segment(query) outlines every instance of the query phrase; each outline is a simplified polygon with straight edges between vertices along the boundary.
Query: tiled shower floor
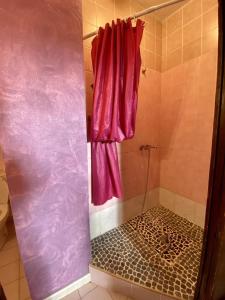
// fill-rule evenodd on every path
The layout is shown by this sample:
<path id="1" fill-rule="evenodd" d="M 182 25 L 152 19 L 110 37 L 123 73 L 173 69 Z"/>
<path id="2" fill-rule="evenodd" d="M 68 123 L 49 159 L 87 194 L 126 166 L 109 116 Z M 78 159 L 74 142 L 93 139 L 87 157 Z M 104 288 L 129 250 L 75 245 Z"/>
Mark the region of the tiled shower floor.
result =
<path id="1" fill-rule="evenodd" d="M 179 299 L 193 299 L 200 261 L 202 245 L 203 230 L 198 226 L 162 207 L 154 207 L 143 214 L 134 218 L 126 223 L 92 240 L 92 265 L 119 277 L 153 290 L 160 292 Z"/>

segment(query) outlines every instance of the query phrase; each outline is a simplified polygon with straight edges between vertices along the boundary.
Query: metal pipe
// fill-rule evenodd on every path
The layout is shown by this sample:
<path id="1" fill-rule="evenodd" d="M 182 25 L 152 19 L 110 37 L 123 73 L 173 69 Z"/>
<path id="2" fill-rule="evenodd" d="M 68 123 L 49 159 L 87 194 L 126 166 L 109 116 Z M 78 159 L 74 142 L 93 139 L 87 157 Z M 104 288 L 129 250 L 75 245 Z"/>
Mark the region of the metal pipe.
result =
<path id="1" fill-rule="evenodd" d="M 158 10 L 169 6 L 172 5 L 182 2 L 187 1 L 185 0 L 174 0 L 172 1 L 166 2 L 159 5 L 153 6 L 136 13 L 133 16 L 124 18 L 126 19 L 130 18 L 131 20 L 139 17 L 153 12 Z M 96 35 L 98 32 L 98 30 L 97 30 L 83 36 L 83 40 L 85 40 L 91 37 Z"/>

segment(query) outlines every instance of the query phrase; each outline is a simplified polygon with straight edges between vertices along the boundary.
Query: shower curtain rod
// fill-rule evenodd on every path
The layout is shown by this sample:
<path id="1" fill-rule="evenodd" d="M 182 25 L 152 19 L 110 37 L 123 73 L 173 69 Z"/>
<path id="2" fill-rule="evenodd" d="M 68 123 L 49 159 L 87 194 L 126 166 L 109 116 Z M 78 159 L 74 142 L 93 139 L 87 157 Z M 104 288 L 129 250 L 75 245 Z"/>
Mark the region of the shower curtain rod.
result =
<path id="1" fill-rule="evenodd" d="M 176 4 L 180 2 L 187 1 L 185 0 L 175 0 L 167 2 L 166 2 L 162 4 L 150 7 L 146 9 L 136 13 L 132 16 L 130 18 L 131 20 L 150 13 L 166 7 L 171 5 Z M 98 30 L 97 30 L 83 36 L 83 40 L 85 40 L 91 37 L 96 35 L 98 32 Z M 128 16 L 127 18 L 124 19 L 128 19 Z"/>

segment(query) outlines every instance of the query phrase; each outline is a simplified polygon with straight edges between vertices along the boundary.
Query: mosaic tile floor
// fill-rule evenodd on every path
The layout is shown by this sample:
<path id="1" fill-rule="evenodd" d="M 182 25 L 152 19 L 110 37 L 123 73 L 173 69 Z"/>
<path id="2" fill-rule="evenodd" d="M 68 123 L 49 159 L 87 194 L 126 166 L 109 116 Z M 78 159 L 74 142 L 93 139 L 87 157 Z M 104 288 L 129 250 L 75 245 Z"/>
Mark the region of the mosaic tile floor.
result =
<path id="1" fill-rule="evenodd" d="M 92 240 L 92 265 L 96 267 L 132 282 L 179 299 L 185 299 L 189 300 L 193 299 L 200 261 L 202 245 L 203 231 L 200 227 L 177 215 L 161 206 L 152 208 L 143 214 L 132 219 L 126 223 Z"/>

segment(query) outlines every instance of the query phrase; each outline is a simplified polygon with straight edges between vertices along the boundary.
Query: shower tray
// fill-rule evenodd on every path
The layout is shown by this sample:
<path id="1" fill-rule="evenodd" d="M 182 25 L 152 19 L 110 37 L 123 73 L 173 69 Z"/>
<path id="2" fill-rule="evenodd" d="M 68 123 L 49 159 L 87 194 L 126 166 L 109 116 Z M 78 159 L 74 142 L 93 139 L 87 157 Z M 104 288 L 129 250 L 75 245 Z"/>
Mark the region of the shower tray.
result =
<path id="1" fill-rule="evenodd" d="M 144 213 L 92 240 L 92 265 L 113 275 L 157 292 L 159 292 L 178 299 L 185 299 L 190 300 L 194 298 L 194 293 L 199 269 L 202 246 L 203 230 L 202 228 L 177 215 L 171 211 L 161 206 L 150 209 Z"/>

